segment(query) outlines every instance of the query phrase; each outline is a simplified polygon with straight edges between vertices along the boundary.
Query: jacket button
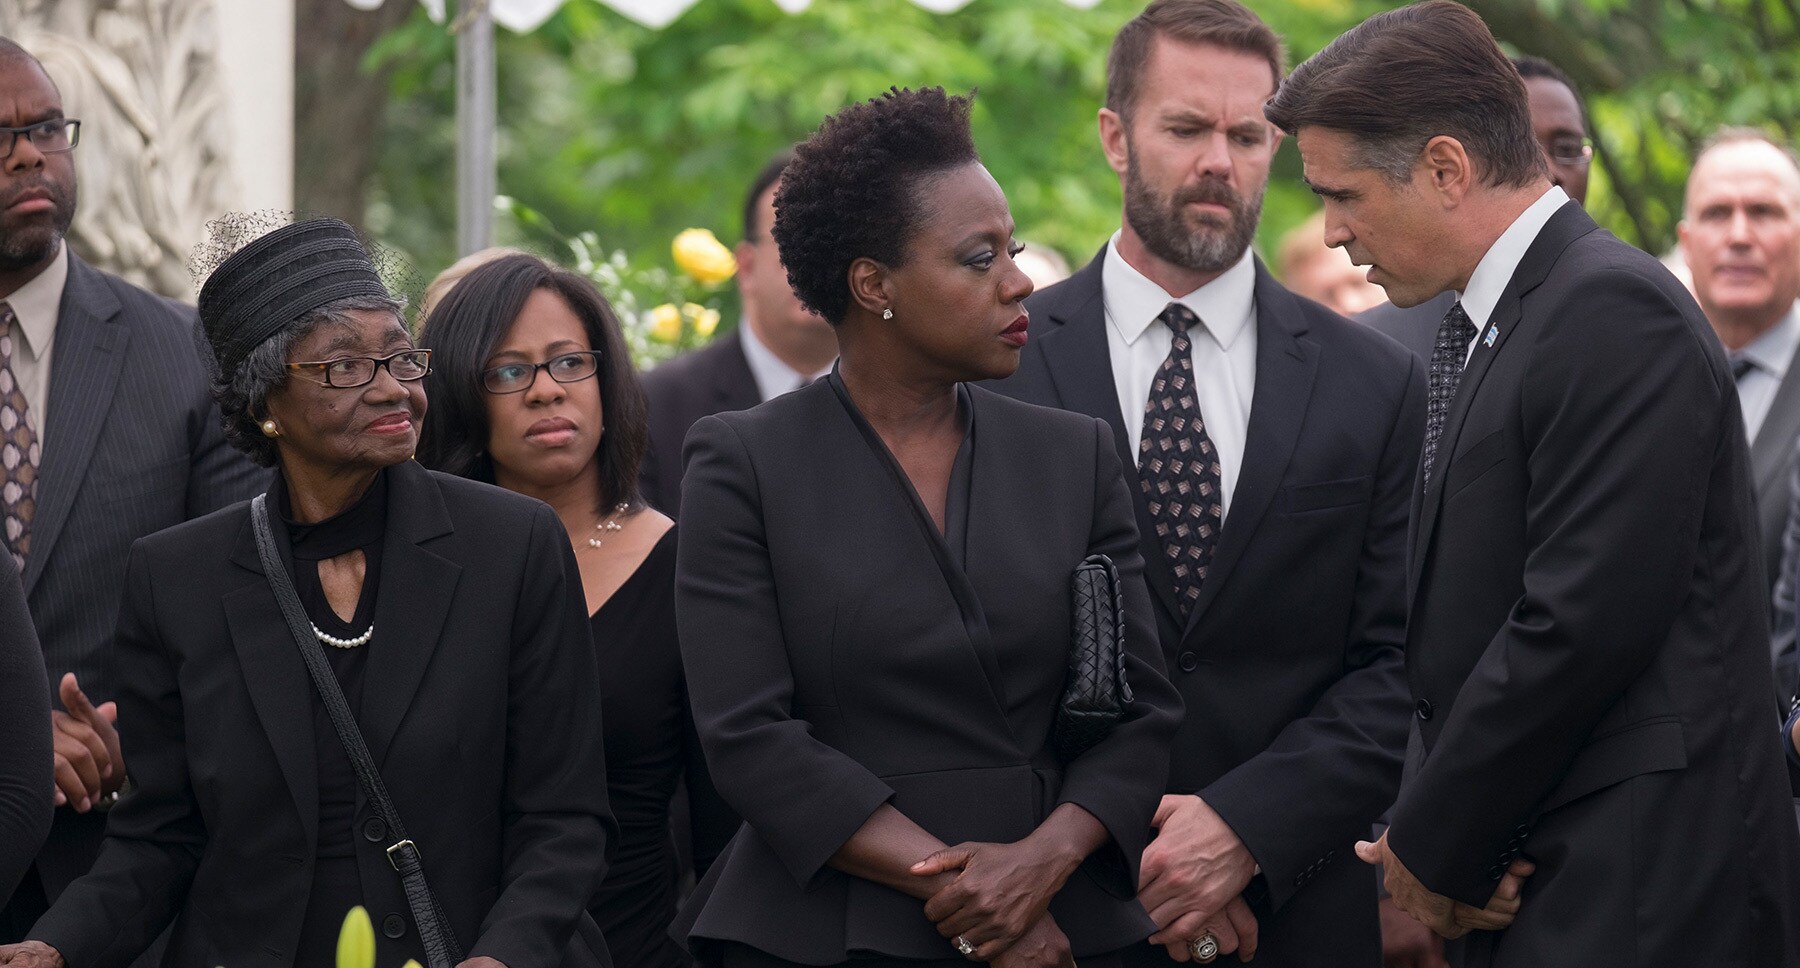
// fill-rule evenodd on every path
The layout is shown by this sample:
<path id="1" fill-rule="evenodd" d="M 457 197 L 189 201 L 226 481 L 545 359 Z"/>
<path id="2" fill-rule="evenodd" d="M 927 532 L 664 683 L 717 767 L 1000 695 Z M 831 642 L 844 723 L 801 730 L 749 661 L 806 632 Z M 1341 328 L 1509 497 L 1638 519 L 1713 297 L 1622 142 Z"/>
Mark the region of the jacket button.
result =
<path id="1" fill-rule="evenodd" d="M 1193 672 L 1198 666 L 1198 659 L 1196 654 L 1190 651 L 1181 653 L 1178 658 L 1179 668 L 1184 672 Z"/>
<path id="2" fill-rule="evenodd" d="M 1515 831 L 1516 835 L 1522 838 L 1528 835 L 1530 831 L 1530 826 L 1526 824 L 1520 824 Z"/>
<path id="3" fill-rule="evenodd" d="M 387 829 L 382 819 L 378 818 L 370 818 L 364 822 L 362 829 L 363 835 L 367 841 L 378 843 L 385 839 L 387 833 Z"/>
<path id="4" fill-rule="evenodd" d="M 1422 721 L 1427 721 L 1431 719 L 1435 709 L 1429 700 L 1422 698 L 1416 701 L 1415 708 L 1417 717 Z"/>
<path id="5" fill-rule="evenodd" d="M 404 919 L 399 914 L 390 914 L 383 919 L 383 932 L 389 939 L 398 939 L 404 936 L 406 928 Z"/>
<path id="6" fill-rule="evenodd" d="M 1504 873 L 1504 868 L 1500 865 L 1495 865 L 1488 870 L 1488 876 L 1490 880 L 1497 881 L 1501 879 Z"/>

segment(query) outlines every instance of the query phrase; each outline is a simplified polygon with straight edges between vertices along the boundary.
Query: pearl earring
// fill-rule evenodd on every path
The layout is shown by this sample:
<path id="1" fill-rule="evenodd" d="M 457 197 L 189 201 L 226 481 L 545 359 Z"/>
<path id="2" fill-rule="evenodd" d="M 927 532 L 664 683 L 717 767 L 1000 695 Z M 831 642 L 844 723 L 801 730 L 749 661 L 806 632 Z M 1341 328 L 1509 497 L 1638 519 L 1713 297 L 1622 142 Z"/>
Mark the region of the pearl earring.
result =
<path id="1" fill-rule="evenodd" d="M 885 320 L 890 320 L 894 318 L 894 314 L 892 308 L 885 308 L 881 317 Z"/>
<path id="2" fill-rule="evenodd" d="M 275 438 L 280 436 L 280 432 L 273 418 L 261 422 L 261 430 L 266 437 Z"/>

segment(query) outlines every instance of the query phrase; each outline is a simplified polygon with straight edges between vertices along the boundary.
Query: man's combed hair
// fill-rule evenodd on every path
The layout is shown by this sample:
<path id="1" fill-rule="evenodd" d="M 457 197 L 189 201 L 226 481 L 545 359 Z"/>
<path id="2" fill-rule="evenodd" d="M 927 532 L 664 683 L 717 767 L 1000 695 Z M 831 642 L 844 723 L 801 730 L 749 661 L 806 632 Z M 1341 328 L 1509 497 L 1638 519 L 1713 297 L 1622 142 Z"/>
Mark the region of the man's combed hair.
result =
<path id="1" fill-rule="evenodd" d="M 849 307 L 849 268 L 856 259 L 866 257 L 891 268 L 904 264 L 908 244 L 923 214 L 916 189 L 922 178 L 978 161 L 969 125 L 973 94 L 955 97 L 936 87 L 917 90 L 895 88 L 879 97 L 849 106 L 828 118 L 808 140 L 796 148 L 794 160 L 784 170 L 775 200 L 776 216 L 772 231 L 793 289 L 805 305 L 835 325 L 842 322 Z"/>
<path id="2" fill-rule="evenodd" d="M 1582 124 L 1586 126 L 1588 122 L 1585 104 L 1578 86 L 1562 69 L 1546 59 L 1533 55 L 1522 55 L 1512 58 L 1512 63 L 1519 72 L 1522 79 L 1540 78 L 1549 80 L 1561 85 L 1567 89 L 1575 100 Z"/>
<path id="3" fill-rule="evenodd" d="M 1471 155 L 1482 181 L 1496 187 L 1521 187 L 1548 175 L 1541 149 L 1535 140 L 1523 81 L 1510 60 L 1501 52 L 1484 22 L 1471 10 L 1450 0 L 1429 0 L 1376 15 L 1345 33 L 1293 71 L 1264 108 L 1269 120 L 1291 135 L 1306 127 L 1318 127 L 1350 134 L 1358 144 L 1360 167 L 1378 171 L 1395 184 L 1408 180 L 1424 144 L 1441 134 L 1457 139 Z"/>
<path id="4" fill-rule="evenodd" d="M 1129 122 L 1137 99 L 1139 85 L 1158 37 L 1189 44 L 1207 44 L 1266 59 L 1271 67 L 1271 84 L 1279 84 L 1286 67 L 1286 49 L 1278 34 L 1238 0 L 1155 0 L 1117 32 L 1108 55 L 1105 106 Z"/>

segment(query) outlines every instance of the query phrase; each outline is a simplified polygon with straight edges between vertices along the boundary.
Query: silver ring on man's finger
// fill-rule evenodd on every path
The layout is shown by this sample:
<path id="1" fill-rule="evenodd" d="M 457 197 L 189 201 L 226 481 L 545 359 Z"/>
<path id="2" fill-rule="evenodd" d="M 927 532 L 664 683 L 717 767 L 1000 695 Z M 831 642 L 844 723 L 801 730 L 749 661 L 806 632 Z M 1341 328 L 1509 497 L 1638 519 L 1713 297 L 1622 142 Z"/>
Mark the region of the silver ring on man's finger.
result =
<path id="1" fill-rule="evenodd" d="M 966 958 L 972 958 L 976 951 L 976 946 L 969 941 L 965 936 L 958 935 L 953 942 L 956 949 L 960 954 Z"/>
<path id="2" fill-rule="evenodd" d="M 1202 964 L 1208 964 L 1214 961 L 1219 953 L 1219 947 L 1217 941 L 1210 932 L 1197 939 L 1187 942 L 1188 952 L 1195 962 Z"/>

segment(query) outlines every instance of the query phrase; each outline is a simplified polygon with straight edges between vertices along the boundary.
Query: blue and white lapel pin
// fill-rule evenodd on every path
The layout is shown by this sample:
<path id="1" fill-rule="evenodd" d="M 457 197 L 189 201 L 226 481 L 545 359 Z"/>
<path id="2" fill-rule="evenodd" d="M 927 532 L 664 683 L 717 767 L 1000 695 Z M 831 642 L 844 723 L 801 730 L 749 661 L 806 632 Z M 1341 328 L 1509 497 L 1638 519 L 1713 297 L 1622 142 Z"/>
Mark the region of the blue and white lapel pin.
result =
<path id="1" fill-rule="evenodd" d="M 1484 345 L 1491 348 L 1495 344 L 1498 334 L 1498 329 L 1497 325 L 1491 325 L 1484 339 Z"/>

